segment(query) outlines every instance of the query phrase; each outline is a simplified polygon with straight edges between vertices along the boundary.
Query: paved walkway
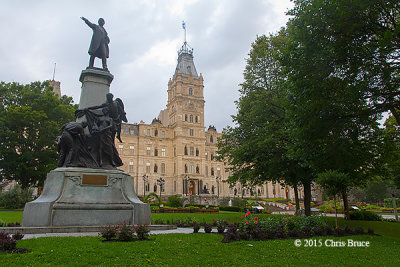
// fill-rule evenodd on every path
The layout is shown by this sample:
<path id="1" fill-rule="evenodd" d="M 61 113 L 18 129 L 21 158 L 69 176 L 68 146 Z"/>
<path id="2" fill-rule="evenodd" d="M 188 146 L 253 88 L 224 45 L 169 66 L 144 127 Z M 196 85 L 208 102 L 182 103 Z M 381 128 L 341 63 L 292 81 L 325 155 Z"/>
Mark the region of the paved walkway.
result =
<path id="1" fill-rule="evenodd" d="M 81 233 L 56 233 L 36 234 L 25 234 L 23 239 L 29 239 L 45 237 L 72 237 L 93 236 L 99 236 L 99 232 L 83 232 Z M 171 230 L 158 230 L 150 231 L 150 235 L 165 234 L 179 233 L 188 234 L 193 233 L 193 228 L 189 227 L 190 228 L 179 228 Z M 204 233 L 204 229 L 200 229 L 199 233 Z M 213 228 L 212 232 L 217 232 L 217 230 Z"/>

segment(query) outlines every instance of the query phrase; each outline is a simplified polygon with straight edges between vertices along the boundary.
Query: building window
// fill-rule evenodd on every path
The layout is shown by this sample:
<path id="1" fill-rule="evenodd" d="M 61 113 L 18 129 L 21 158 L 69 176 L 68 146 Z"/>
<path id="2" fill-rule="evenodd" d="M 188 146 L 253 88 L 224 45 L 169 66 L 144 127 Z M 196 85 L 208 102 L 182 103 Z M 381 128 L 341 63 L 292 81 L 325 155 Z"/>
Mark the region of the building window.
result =
<path id="1" fill-rule="evenodd" d="M 156 128 L 154 131 L 154 136 L 158 136 L 158 130 Z"/>
<path id="2" fill-rule="evenodd" d="M 194 156 L 194 147 L 190 147 L 190 156 Z"/>
<path id="3" fill-rule="evenodd" d="M 198 123 L 198 116 L 196 116 L 195 119 L 195 123 Z"/>
<path id="4" fill-rule="evenodd" d="M 174 174 L 176 174 L 176 163 L 174 161 Z"/>
<path id="5" fill-rule="evenodd" d="M 199 151 L 197 147 L 196 150 L 196 156 L 199 156 Z"/>
<path id="6" fill-rule="evenodd" d="M 165 139 L 165 131 L 162 131 L 161 135 L 163 139 L 164 137 Z"/>
<path id="7" fill-rule="evenodd" d="M 190 122 L 193 123 L 193 115 L 190 115 Z"/>
<path id="8" fill-rule="evenodd" d="M 150 188 L 149 190 L 150 187 L 150 185 L 148 182 L 147 184 L 146 182 L 145 187 L 146 192 L 149 192 Z"/>
<path id="9" fill-rule="evenodd" d="M 212 166 L 211 171 L 211 176 L 214 176 L 214 168 Z"/>
<path id="10" fill-rule="evenodd" d="M 148 146 L 147 149 L 146 153 L 149 157 L 150 156 L 151 150 L 150 146 L 149 148 Z"/>
<path id="11" fill-rule="evenodd" d="M 164 174 L 165 174 L 165 163 L 161 163 L 161 173 Z"/>
<path id="12" fill-rule="evenodd" d="M 161 153 L 162 151 L 161 156 L 164 157 L 166 156 L 166 149 L 164 148 L 162 148 Z"/>
<path id="13" fill-rule="evenodd" d="M 221 171 L 220 167 L 217 167 L 217 176 L 220 177 L 221 177 Z"/>
<path id="14" fill-rule="evenodd" d="M 190 173 L 193 174 L 194 172 L 194 163 L 192 162 L 190 162 Z"/>
<path id="15" fill-rule="evenodd" d="M 129 171 L 130 173 L 134 172 L 134 167 L 133 162 L 129 162 Z"/>
<path id="16" fill-rule="evenodd" d="M 197 164 L 196 169 L 196 173 L 199 174 L 200 172 L 199 166 Z"/>
<path id="17" fill-rule="evenodd" d="M 205 176 L 208 177 L 208 166 L 205 166 Z"/>
<path id="18" fill-rule="evenodd" d="M 150 173 L 150 164 L 148 161 L 146 164 L 146 173 Z"/>
<path id="19" fill-rule="evenodd" d="M 121 155 L 123 155 L 123 145 L 118 145 L 118 153 Z"/>
<path id="20" fill-rule="evenodd" d="M 210 143 L 213 143 L 213 136 L 210 136 Z"/>
<path id="21" fill-rule="evenodd" d="M 193 95 L 193 89 L 191 88 L 189 88 L 189 94 L 190 96 Z"/>
<path id="22" fill-rule="evenodd" d="M 208 160 L 208 154 L 209 153 L 205 152 L 205 159 Z"/>
<path id="23" fill-rule="evenodd" d="M 184 121 L 187 121 L 187 114 L 185 114 Z"/>
<path id="24" fill-rule="evenodd" d="M 210 157 L 212 161 L 214 158 L 214 156 L 212 152 Z"/>
<path id="25" fill-rule="evenodd" d="M 188 168 L 186 163 L 184 166 L 184 169 L 185 173 L 188 173 Z"/>
<path id="26" fill-rule="evenodd" d="M 154 192 L 157 192 L 157 186 L 158 185 L 154 184 L 153 189 Z"/>
<path id="27" fill-rule="evenodd" d="M 156 149 L 158 148 L 154 149 L 154 156 L 158 156 L 158 149 Z"/>
<path id="28" fill-rule="evenodd" d="M 188 155 L 187 146 L 185 146 L 184 149 L 184 155 Z"/>
<path id="29" fill-rule="evenodd" d="M 158 168 L 157 164 L 154 164 L 154 173 L 157 173 L 158 172 Z"/>
<path id="30" fill-rule="evenodd" d="M 190 131 L 190 136 L 194 136 L 194 130 L 192 129 L 188 130 Z"/>
<path id="31" fill-rule="evenodd" d="M 147 136 L 150 136 L 150 129 L 147 129 Z"/>
<path id="32" fill-rule="evenodd" d="M 130 155 L 134 155 L 134 146 L 130 146 Z"/>
<path id="33" fill-rule="evenodd" d="M 174 192 L 176 192 L 177 186 L 177 182 L 175 180 L 174 182 Z"/>

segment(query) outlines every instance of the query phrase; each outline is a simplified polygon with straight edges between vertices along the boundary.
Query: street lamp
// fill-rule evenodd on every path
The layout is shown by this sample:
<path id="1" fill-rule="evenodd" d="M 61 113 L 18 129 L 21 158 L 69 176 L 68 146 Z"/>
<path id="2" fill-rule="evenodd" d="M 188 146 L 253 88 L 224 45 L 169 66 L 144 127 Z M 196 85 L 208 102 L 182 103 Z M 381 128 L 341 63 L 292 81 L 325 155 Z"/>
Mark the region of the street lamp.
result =
<path id="1" fill-rule="evenodd" d="M 190 176 L 186 175 L 184 177 L 184 192 L 186 195 L 187 197 L 188 191 L 188 183 L 189 177 Z"/>
<path id="2" fill-rule="evenodd" d="M 219 199 L 219 183 L 221 180 L 221 179 L 218 175 L 216 178 L 217 183 L 217 187 L 218 197 Z"/>
<path id="3" fill-rule="evenodd" d="M 143 180 L 144 188 L 143 187 L 144 196 L 145 198 L 145 190 L 146 184 L 148 181 L 148 177 L 145 173 L 143 176 Z"/>
<path id="4" fill-rule="evenodd" d="M 157 182 L 160 187 L 160 199 L 161 201 L 161 196 L 163 185 L 165 184 L 165 180 L 164 179 L 160 177 L 161 178 L 157 180 Z"/>

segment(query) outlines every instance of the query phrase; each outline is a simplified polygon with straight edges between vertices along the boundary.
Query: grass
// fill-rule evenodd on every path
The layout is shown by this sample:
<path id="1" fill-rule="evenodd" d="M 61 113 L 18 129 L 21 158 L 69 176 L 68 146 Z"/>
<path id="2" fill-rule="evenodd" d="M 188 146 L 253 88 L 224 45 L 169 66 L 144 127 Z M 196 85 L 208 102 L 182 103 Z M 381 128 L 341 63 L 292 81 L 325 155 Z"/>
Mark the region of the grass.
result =
<path id="1" fill-rule="evenodd" d="M 39 266 L 49 265 L 60 266 L 245 266 L 293 266 L 319 266 L 323 265 L 338 266 L 346 265 L 351 266 L 400 266 L 400 257 L 394 256 L 400 254 L 400 240 L 381 236 L 352 236 L 339 238 L 335 237 L 313 238 L 319 240 L 321 238 L 323 245 L 326 239 L 340 240 L 345 241 L 349 239 L 364 241 L 370 241 L 371 246 L 367 248 L 333 247 L 296 247 L 293 240 L 251 241 L 244 241 L 225 244 L 221 242 L 222 236 L 214 234 L 171 234 L 151 236 L 152 241 L 136 242 L 101 242 L 98 237 L 84 237 L 42 238 L 18 241 L 18 247 L 31 249 L 32 253 L 20 254 L 0 254 L 0 260 L 3 266 L 26 266 L 30 265 Z"/>
<path id="2" fill-rule="evenodd" d="M 20 223 L 22 222 L 22 218 L 23 210 L 19 211 L 4 211 L 0 210 L 0 222 L 11 223 L 20 222 Z"/>

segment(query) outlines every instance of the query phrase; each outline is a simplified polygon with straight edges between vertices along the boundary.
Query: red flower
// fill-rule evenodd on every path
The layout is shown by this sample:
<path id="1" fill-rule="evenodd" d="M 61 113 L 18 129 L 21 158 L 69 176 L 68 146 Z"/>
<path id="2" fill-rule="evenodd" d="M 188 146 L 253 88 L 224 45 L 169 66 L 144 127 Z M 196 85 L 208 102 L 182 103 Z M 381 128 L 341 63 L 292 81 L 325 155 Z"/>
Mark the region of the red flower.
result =
<path id="1" fill-rule="evenodd" d="M 253 223 L 257 224 L 259 222 L 256 221 Z"/>
<path id="2" fill-rule="evenodd" d="M 250 210 L 247 214 L 248 215 L 252 214 L 251 213 Z"/>
<path id="3" fill-rule="evenodd" d="M 245 216 L 247 219 L 248 215 L 248 214 L 246 214 Z"/>
<path id="4" fill-rule="evenodd" d="M 258 217 L 256 217 L 253 219 L 257 221 L 258 219 Z"/>
<path id="5" fill-rule="evenodd" d="M 248 225 L 250 223 L 247 222 L 244 224 Z"/>
<path id="6" fill-rule="evenodd" d="M 245 217 L 241 216 L 241 220 L 242 219 Z"/>

